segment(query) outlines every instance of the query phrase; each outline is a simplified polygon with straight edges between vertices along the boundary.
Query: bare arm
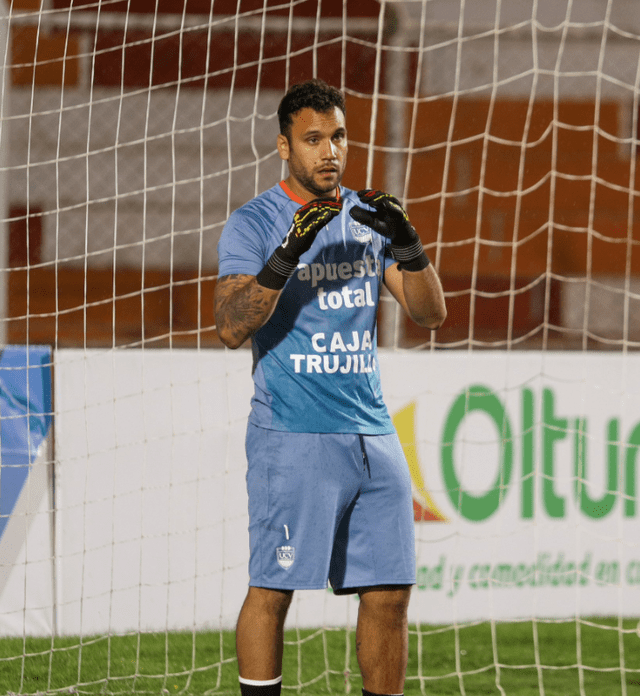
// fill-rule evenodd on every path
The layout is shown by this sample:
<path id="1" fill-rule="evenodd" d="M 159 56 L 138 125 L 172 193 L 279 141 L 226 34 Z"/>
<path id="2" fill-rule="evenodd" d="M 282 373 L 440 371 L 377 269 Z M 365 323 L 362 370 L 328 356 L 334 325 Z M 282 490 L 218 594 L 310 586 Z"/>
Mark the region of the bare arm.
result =
<path id="1" fill-rule="evenodd" d="M 432 264 L 421 270 L 413 272 L 399 270 L 398 264 L 394 264 L 385 271 L 385 283 L 390 292 L 403 308 L 410 318 L 417 324 L 434 330 L 439 328 L 445 320 L 447 314 L 443 290 L 438 276 Z"/>
<path id="2" fill-rule="evenodd" d="M 268 321 L 274 310 L 282 290 L 268 289 L 257 283 L 255 275 L 233 274 L 219 278 L 216 285 L 214 305 L 215 309 L 216 328 L 222 342 L 228 347 L 234 349 L 239 347 L 254 333 Z"/>

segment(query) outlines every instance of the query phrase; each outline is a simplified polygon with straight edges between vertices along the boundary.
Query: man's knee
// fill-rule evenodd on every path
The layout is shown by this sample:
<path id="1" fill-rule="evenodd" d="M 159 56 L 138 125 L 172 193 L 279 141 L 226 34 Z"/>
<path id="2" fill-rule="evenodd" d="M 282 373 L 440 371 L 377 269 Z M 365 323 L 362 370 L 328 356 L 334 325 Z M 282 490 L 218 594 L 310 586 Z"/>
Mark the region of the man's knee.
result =
<path id="1" fill-rule="evenodd" d="M 404 617 L 407 613 L 411 592 L 412 585 L 392 585 L 390 586 L 378 586 L 361 588 L 358 593 L 360 597 L 362 607 L 367 610 L 393 615 L 399 617 Z"/>
<path id="2" fill-rule="evenodd" d="M 258 613 L 279 616 L 285 616 L 291 603 L 293 595 L 293 591 L 289 590 L 280 590 L 250 586 L 248 591 L 244 606 L 248 608 L 250 607 L 251 613 L 257 612 Z"/>

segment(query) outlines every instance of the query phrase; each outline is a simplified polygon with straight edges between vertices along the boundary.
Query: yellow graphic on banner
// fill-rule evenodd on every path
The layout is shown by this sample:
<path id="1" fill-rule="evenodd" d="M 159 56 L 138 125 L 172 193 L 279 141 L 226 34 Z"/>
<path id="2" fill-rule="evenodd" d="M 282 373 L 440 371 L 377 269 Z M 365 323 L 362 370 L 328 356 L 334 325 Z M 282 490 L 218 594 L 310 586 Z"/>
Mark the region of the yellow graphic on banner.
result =
<path id="1" fill-rule="evenodd" d="M 413 502 L 415 522 L 442 521 L 448 521 L 436 505 L 427 488 L 422 473 L 418 457 L 415 430 L 415 401 L 396 413 L 393 417 L 393 422 L 399 437 L 408 465 L 414 487 L 414 497 Z M 419 499 L 416 501 L 416 493 Z"/>

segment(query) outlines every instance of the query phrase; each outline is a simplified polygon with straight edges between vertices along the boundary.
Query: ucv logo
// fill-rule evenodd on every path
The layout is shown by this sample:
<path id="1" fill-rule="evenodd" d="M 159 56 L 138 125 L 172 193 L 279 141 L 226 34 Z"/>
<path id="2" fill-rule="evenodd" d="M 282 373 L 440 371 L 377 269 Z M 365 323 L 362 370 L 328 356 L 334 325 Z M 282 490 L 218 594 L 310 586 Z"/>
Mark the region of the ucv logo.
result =
<path id="1" fill-rule="evenodd" d="M 289 546 L 282 546 L 276 548 L 277 561 L 280 566 L 285 569 L 289 569 L 293 565 L 295 558 L 295 547 Z"/>

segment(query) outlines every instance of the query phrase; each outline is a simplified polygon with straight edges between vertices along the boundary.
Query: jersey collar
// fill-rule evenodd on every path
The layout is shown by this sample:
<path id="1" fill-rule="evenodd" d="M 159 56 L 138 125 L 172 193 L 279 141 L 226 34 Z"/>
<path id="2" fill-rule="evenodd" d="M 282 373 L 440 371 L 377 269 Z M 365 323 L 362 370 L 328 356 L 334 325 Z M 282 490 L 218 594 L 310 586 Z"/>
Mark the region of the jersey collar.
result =
<path id="1" fill-rule="evenodd" d="M 301 205 L 306 205 L 307 201 L 304 200 L 299 196 L 293 192 L 283 179 L 280 183 L 280 186 L 289 198 L 295 202 Z M 337 190 L 337 199 L 340 200 L 341 198 L 340 192 L 340 188 L 338 185 Z"/>

